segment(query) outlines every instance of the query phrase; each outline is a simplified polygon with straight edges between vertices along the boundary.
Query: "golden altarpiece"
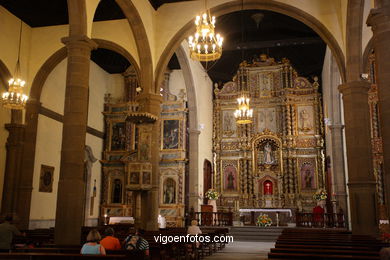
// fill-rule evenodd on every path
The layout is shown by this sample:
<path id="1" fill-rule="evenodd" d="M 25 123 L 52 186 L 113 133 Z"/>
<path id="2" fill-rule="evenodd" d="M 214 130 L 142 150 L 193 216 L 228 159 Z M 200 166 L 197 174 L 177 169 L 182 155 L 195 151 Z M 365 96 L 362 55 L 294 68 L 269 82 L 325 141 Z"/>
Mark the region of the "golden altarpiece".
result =
<path id="1" fill-rule="evenodd" d="M 165 218 L 167 226 L 182 226 L 184 222 L 185 177 L 186 163 L 186 133 L 187 111 L 184 90 L 179 93 L 178 97 L 169 93 L 169 89 L 164 90 L 160 116 L 143 112 L 141 107 L 135 100 L 137 95 L 138 81 L 135 71 L 131 71 L 124 75 L 126 92 L 124 98 L 114 99 L 107 93 L 103 112 L 106 128 L 105 133 L 106 135 L 102 163 L 103 167 L 102 176 L 102 187 L 100 209 L 100 220 L 106 217 L 131 217 L 135 218 L 135 224 L 139 224 L 143 214 L 141 204 L 148 202 L 144 199 L 152 188 L 152 175 L 159 174 L 159 214 Z M 160 149 L 160 172 L 156 173 L 152 171 L 151 156 L 151 149 Z M 160 137 L 160 147 L 152 147 L 152 123 L 158 122 L 161 130 Z M 168 88 L 168 73 L 166 78 L 163 89 Z"/>
<path id="2" fill-rule="evenodd" d="M 306 78 L 299 76 L 286 58 L 277 63 L 273 58 L 269 58 L 265 55 L 261 55 L 259 59 L 250 63 L 242 62 L 233 81 L 226 83 L 221 88 L 215 87 L 213 147 L 215 155 L 215 171 L 214 186 L 221 194 L 219 208 L 237 210 L 244 208 L 299 208 L 305 210 L 311 210 L 314 204 L 313 195 L 317 189 L 325 187 L 324 160 L 324 131 L 322 111 L 321 95 L 317 77 L 311 82 Z M 253 120 L 252 124 L 242 125 L 236 124 L 234 112 L 237 107 L 237 99 L 244 90 L 249 93 L 250 101 L 250 106 L 253 110 Z"/>

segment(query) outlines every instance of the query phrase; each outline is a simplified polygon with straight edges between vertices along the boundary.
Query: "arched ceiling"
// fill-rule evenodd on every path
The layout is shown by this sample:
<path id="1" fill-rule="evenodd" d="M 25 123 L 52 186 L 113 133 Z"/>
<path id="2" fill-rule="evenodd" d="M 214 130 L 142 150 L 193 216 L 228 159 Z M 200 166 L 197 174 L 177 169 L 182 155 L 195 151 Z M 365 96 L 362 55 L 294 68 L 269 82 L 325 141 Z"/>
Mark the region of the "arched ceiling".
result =
<path id="1" fill-rule="evenodd" d="M 231 13 L 217 18 L 216 30 L 224 36 L 224 44 L 222 58 L 207 72 L 214 82 L 225 82 L 231 80 L 238 68 L 239 63 L 244 60 L 250 61 L 255 58 L 264 53 L 274 58 L 279 61 L 283 58 L 288 58 L 300 75 L 307 77 L 316 76 L 321 76 L 326 46 L 325 42 L 310 28 L 304 24 L 288 16 L 270 11 L 260 10 L 248 10 Z M 206 66 L 210 67 L 210 63 Z"/>

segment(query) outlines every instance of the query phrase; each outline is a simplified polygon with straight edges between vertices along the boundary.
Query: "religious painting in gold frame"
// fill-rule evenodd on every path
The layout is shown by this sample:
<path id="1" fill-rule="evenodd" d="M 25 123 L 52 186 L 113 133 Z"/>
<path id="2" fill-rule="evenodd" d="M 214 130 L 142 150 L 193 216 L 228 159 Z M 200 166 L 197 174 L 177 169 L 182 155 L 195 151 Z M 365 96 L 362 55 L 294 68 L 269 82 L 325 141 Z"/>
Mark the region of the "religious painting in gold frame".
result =
<path id="1" fill-rule="evenodd" d="M 183 120 L 175 118 L 167 118 L 162 120 L 161 135 L 161 149 L 164 150 L 181 150 L 182 148 L 182 122 Z"/>
<path id="2" fill-rule="evenodd" d="M 240 182 L 239 175 L 240 171 L 239 167 L 238 160 L 221 160 L 221 177 L 222 189 L 224 194 L 235 194 L 239 193 Z"/>
<path id="3" fill-rule="evenodd" d="M 313 105 L 297 105 L 296 107 L 295 105 L 296 111 L 296 130 L 299 136 L 300 135 L 311 135 L 315 134 L 316 125 L 314 120 L 315 116 L 315 110 Z"/>
<path id="4" fill-rule="evenodd" d="M 314 193 L 318 188 L 318 175 L 317 158 L 315 157 L 300 157 L 298 158 L 297 159 L 297 174 L 298 184 L 299 188 L 302 193 Z"/>

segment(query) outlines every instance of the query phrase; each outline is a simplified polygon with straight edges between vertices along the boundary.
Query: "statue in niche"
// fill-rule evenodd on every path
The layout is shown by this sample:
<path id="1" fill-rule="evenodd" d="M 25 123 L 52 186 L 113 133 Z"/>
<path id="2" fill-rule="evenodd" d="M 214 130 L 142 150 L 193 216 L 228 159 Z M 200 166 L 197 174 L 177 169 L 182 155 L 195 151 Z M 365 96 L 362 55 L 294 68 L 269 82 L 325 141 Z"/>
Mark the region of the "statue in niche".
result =
<path id="1" fill-rule="evenodd" d="M 312 178 L 313 178 L 310 170 L 308 169 L 306 169 L 304 178 L 305 180 L 305 188 L 311 188 L 312 184 Z"/>
<path id="2" fill-rule="evenodd" d="M 304 131 L 309 131 L 313 128 L 312 127 L 310 120 L 310 114 L 306 111 L 308 110 L 304 109 L 300 112 L 300 130 L 306 132 Z"/>
<path id="3" fill-rule="evenodd" d="M 120 179 L 114 179 L 112 190 L 112 203 L 122 203 L 122 183 Z"/>
<path id="4" fill-rule="evenodd" d="M 264 147 L 264 151 L 263 149 L 264 155 L 264 164 L 271 164 L 275 161 L 274 160 L 272 153 L 272 147 L 268 141 Z"/>
<path id="5" fill-rule="evenodd" d="M 118 123 L 114 123 L 112 127 L 111 146 L 111 150 L 125 150 L 126 144 L 125 124 L 124 122 L 120 122 Z"/>
<path id="6" fill-rule="evenodd" d="M 231 165 L 230 165 L 226 167 L 224 171 L 224 177 L 225 181 L 224 188 L 226 190 L 233 191 L 237 189 L 237 172 L 235 167 Z"/>
<path id="7" fill-rule="evenodd" d="M 164 184 L 163 189 L 163 203 L 166 204 L 175 204 L 175 190 L 176 182 L 171 178 L 167 178 Z"/>

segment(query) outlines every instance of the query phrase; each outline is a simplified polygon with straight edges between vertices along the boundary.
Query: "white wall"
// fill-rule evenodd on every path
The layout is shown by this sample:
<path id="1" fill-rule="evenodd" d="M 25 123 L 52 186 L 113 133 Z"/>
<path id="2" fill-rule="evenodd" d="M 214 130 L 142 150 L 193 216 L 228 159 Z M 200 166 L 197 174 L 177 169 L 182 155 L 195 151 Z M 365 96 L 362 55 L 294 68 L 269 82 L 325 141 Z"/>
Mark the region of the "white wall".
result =
<path id="1" fill-rule="evenodd" d="M 35 163 L 34 168 L 33 187 L 30 217 L 30 228 L 42 228 L 54 226 L 54 221 L 55 217 L 60 164 L 62 136 L 62 123 L 39 114 Z M 123 78 L 121 75 L 109 74 L 103 70 L 95 63 L 91 62 L 90 67 L 90 80 L 89 101 L 88 126 L 100 131 L 104 132 L 104 122 L 102 113 L 104 105 L 104 95 L 108 89 L 114 90 L 116 93 L 120 93 L 119 88 L 124 88 Z M 62 115 L 64 110 L 64 105 L 66 74 L 67 59 L 59 63 L 48 77 L 43 87 L 42 92 L 41 101 L 43 107 L 50 109 Z M 55 167 L 54 175 L 53 192 L 49 193 L 39 192 L 40 169 L 42 164 Z M 94 210 L 94 214 L 88 217 L 95 219 L 98 217 L 98 213 L 100 200 L 101 166 L 98 160 L 92 165 L 91 190 L 91 197 L 93 184 L 95 179 L 97 184 L 97 195 L 95 199 Z M 100 160 L 103 152 L 103 140 L 87 133 L 86 140 L 86 144 L 91 147 L 95 157 Z"/>

